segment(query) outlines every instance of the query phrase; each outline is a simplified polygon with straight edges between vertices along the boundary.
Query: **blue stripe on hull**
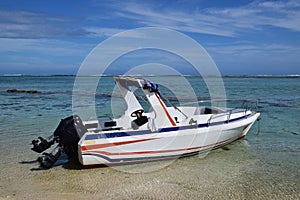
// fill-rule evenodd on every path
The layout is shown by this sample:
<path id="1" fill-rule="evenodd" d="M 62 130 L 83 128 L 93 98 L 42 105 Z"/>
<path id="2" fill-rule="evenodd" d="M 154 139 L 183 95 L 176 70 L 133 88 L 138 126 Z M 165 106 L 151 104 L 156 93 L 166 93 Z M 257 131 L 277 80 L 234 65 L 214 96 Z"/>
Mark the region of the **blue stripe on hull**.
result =
<path id="1" fill-rule="evenodd" d="M 139 131 L 119 132 L 108 133 L 96 134 L 90 134 L 85 137 L 85 140 L 92 140 L 104 138 L 108 138 L 121 137 L 139 135 L 150 134 L 154 133 L 149 130 L 139 130 Z M 200 124 L 198 124 L 197 128 L 203 128 L 213 126 L 230 123 L 236 121 L 246 118 L 254 114 L 249 114 L 238 118 L 237 118 L 224 121 L 208 123 Z M 174 131 L 192 129 L 196 127 L 192 125 L 187 125 L 189 126 L 174 127 L 170 127 L 159 129 L 156 133 L 161 133 L 170 132 Z"/>

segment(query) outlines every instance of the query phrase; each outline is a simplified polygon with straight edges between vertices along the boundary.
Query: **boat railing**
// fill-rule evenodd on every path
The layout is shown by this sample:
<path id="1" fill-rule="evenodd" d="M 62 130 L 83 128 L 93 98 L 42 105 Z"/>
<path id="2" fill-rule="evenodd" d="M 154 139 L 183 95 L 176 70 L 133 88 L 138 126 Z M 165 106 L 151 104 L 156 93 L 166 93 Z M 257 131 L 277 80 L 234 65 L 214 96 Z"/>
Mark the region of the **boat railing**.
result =
<path id="1" fill-rule="evenodd" d="M 237 113 L 243 112 L 244 117 L 248 111 L 257 112 L 258 110 L 258 100 L 254 99 L 225 99 L 226 101 L 226 107 L 228 107 L 229 105 L 230 108 L 227 108 L 227 110 L 225 114 L 227 115 L 227 120 L 226 122 L 228 123 L 230 119 L 232 114 Z M 236 105 L 236 102 L 241 102 L 241 104 L 240 106 L 236 106 L 232 108 L 231 109 L 230 104 L 232 103 L 235 103 Z M 220 116 L 213 115 L 210 117 L 214 118 L 218 118 Z M 212 100 L 215 102 L 223 101 L 225 100 L 220 100 L 216 99 L 218 100 Z M 210 123 L 211 119 L 210 120 L 209 118 L 208 123 Z"/>
<path id="2" fill-rule="evenodd" d="M 219 114 L 212 114 L 208 120 L 207 123 L 208 127 L 211 123 L 211 120 L 214 119 L 222 117 L 227 116 L 227 121 L 228 123 L 230 116 L 229 118 L 230 114 L 226 113 L 221 113 Z"/>
<path id="3" fill-rule="evenodd" d="M 207 122 L 208 125 L 210 125 L 212 120 L 217 118 L 221 118 L 222 117 L 227 116 L 226 121 L 224 121 L 228 123 L 232 114 L 237 113 L 243 112 L 244 115 L 246 115 L 247 111 L 258 112 L 258 100 L 254 99 L 214 99 L 210 100 L 201 100 L 196 102 L 192 102 L 181 104 L 181 106 L 185 106 L 198 104 L 199 107 L 205 106 L 209 106 L 219 108 L 219 112 L 215 113 L 212 113 L 210 117 Z M 231 106 L 234 102 L 235 106 Z M 237 105 L 239 101 L 239 105 L 237 107 Z"/>
<path id="4" fill-rule="evenodd" d="M 211 99 L 209 100 L 202 100 L 198 101 L 198 104 L 210 103 L 217 107 L 219 107 L 219 104 L 223 104 L 224 106 L 224 102 L 226 103 L 226 107 L 232 108 L 230 107 L 231 102 L 232 103 L 238 104 L 236 103 L 239 102 L 242 104 L 240 106 L 236 106 L 233 108 L 241 108 L 249 110 L 249 109 L 253 110 L 257 110 L 258 106 L 258 100 L 256 99 Z M 227 106 L 228 104 L 229 106 Z"/>
<path id="5" fill-rule="evenodd" d="M 208 105 L 216 107 L 221 107 L 226 108 L 226 107 L 234 110 L 235 109 L 243 109 L 255 111 L 258 111 L 258 100 L 256 99 L 208 99 L 204 100 L 200 100 L 195 102 L 188 102 L 182 103 L 179 105 L 184 106 L 193 105 L 198 104 L 198 106 Z M 240 106 L 235 106 L 233 107 L 229 106 L 233 103 L 237 104 L 237 102 L 240 102 Z"/>

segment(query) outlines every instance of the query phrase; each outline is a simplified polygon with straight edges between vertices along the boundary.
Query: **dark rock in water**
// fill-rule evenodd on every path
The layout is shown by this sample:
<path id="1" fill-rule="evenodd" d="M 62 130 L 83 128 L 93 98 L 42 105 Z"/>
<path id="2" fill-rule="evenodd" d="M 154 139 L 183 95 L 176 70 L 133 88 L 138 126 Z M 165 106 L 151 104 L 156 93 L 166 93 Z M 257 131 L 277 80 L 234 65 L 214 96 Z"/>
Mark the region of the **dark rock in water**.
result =
<path id="1" fill-rule="evenodd" d="M 13 93 L 29 93 L 33 94 L 38 93 L 42 93 L 40 91 L 36 90 L 23 90 L 13 89 L 10 89 L 6 90 L 6 92 Z"/>

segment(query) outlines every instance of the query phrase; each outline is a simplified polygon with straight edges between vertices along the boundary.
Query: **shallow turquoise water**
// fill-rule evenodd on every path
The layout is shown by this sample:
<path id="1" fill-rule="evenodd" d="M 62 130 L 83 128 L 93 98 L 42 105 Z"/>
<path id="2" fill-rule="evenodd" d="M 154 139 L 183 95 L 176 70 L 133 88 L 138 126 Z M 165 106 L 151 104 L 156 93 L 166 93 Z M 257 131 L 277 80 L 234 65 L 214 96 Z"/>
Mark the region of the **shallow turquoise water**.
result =
<path id="1" fill-rule="evenodd" d="M 60 119 L 72 114 L 72 97 L 73 85 L 75 77 L 71 76 L 30 76 L 2 77 L 0 79 L 0 106 L 1 110 L 0 123 L 0 152 L 1 157 L 0 168 L 1 175 L 0 188 L 0 197 L 33 198 L 39 198 L 43 192 L 58 197 L 56 193 L 66 194 L 66 198 L 74 198 L 73 193 L 85 194 L 90 193 L 92 198 L 97 198 L 101 193 L 100 186 L 104 191 L 103 196 L 110 198 L 156 198 L 166 191 L 170 191 L 174 188 L 181 192 L 175 197 L 190 198 L 197 198 L 200 192 L 208 192 L 207 197 L 215 197 L 210 191 L 217 190 L 215 198 L 222 194 L 228 197 L 237 198 L 244 198 L 249 195 L 255 198 L 295 199 L 299 198 L 300 175 L 300 77 L 223 77 L 227 98 L 250 98 L 259 100 L 259 108 L 261 112 L 260 131 L 257 136 L 258 124 L 254 125 L 244 141 L 239 141 L 229 146 L 230 151 L 218 150 L 201 159 L 196 156 L 182 159 L 161 170 L 144 174 L 129 174 L 116 169 L 102 168 L 76 171 L 64 168 L 63 164 L 46 171 L 31 171 L 39 164 L 28 162 L 36 159 L 38 155 L 30 150 L 30 142 L 38 136 L 49 136 L 56 127 Z M 111 104 L 111 98 L 107 94 L 115 93 L 113 77 L 103 77 L 100 82 L 96 97 L 97 115 L 111 115 L 112 111 Z M 206 99 L 209 95 L 204 82 L 198 77 L 186 77 L 193 87 L 198 98 Z M 113 182 L 108 184 L 117 183 L 120 177 L 126 179 L 123 186 L 128 193 L 119 188 L 116 196 L 110 196 L 110 188 L 97 182 L 96 177 L 108 181 L 111 176 Z M 38 94 L 16 93 L 7 93 L 6 90 L 12 88 L 42 91 Z M 185 98 L 185 89 L 176 84 L 176 77 L 159 77 L 173 83 Z M 168 97 L 175 97 L 173 92 L 161 87 Z M 124 103 L 117 95 L 114 99 L 121 108 Z M 142 183 L 145 179 L 147 184 L 140 188 L 131 182 Z M 205 179 L 212 179 L 206 183 L 211 187 L 204 188 L 196 184 L 205 184 Z M 25 195 L 30 191 L 35 191 L 37 196 Z M 86 77 L 87 83 L 92 82 L 95 77 Z M 83 180 L 92 188 L 81 186 Z M 231 185 L 222 185 L 221 181 L 228 181 Z M 143 196 L 140 190 L 144 190 L 147 185 L 147 191 Z M 87 91 L 82 97 L 94 94 Z M 83 108 L 92 106 L 87 101 Z M 48 184 L 44 183 L 42 179 L 48 179 Z M 56 185 L 63 185 L 63 189 L 59 189 Z M 160 188 L 153 185 L 162 184 Z M 70 182 L 78 181 L 78 185 Z M 144 166 L 138 164 L 138 168 Z M 122 109 L 118 109 L 122 114 Z M 149 189 L 150 185 L 153 190 Z"/>

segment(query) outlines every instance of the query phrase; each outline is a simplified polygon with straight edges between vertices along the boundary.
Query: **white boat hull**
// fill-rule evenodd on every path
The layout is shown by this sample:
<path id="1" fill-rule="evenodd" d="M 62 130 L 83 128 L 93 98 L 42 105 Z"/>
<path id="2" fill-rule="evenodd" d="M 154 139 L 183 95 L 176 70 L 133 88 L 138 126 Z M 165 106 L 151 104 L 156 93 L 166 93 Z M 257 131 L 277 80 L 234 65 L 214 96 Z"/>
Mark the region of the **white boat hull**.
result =
<path id="1" fill-rule="evenodd" d="M 82 165 L 92 165 L 103 164 L 107 165 L 114 164 L 123 164 L 156 160 L 175 158 L 206 151 L 222 146 L 244 137 L 254 123 L 258 118 L 260 114 L 258 113 L 253 113 L 230 119 L 229 121 L 220 121 L 209 124 L 205 123 L 196 125 L 186 125 L 188 126 L 162 128 L 156 132 L 152 132 L 149 130 L 134 130 L 125 132 L 121 130 L 102 133 L 88 133 L 79 141 L 79 160 Z"/>

